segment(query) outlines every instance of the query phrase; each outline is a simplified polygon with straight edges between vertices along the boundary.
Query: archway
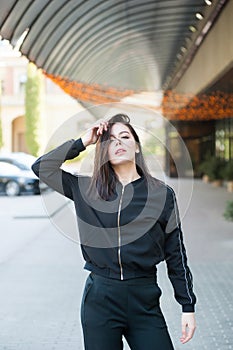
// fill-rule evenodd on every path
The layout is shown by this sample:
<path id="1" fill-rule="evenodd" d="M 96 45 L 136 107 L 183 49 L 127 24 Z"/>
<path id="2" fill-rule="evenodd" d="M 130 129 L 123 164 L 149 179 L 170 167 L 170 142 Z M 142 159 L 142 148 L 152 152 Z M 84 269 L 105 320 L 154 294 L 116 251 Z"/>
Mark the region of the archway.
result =
<path id="1" fill-rule="evenodd" d="M 25 132 L 25 117 L 23 116 L 19 116 L 12 121 L 12 151 L 15 152 L 22 152 L 29 153 L 26 145 Z"/>

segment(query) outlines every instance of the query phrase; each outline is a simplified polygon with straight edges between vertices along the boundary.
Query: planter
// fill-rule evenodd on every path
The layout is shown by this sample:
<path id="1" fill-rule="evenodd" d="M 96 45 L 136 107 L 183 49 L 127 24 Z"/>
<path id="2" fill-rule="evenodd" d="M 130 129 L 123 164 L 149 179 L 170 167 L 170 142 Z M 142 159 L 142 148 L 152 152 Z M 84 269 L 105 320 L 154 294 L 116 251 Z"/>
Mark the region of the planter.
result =
<path id="1" fill-rule="evenodd" d="M 219 179 L 220 180 L 213 180 L 211 183 L 213 187 L 221 187 L 223 183 L 223 181 Z"/>
<path id="2" fill-rule="evenodd" d="M 228 181 L 227 184 L 227 191 L 229 192 L 233 192 L 233 181 Z"/>
<path id="3" fill-rule="evenodd" d="M 202 180 L 204 183 L 209 183 L 210 181 L 210 179 L 208 175 L 203 175 Z"/>
<path id="4" fill-rule="evenodd" d="M 225 181 L 227 181 L 227 191 L 229 192 L 233 192 L 233 160 L 232 160 L 227 163 L 226 164 L 224 169 L 223 170 L 223 176 Z"/>
<path id="5" fill-rule="evenodd" d="M 210 157 L 209 159 L 204 161 L 200 166 L 199 168 L 202 173 L 203 171 L 203 174 L 208 176 L 210 181 L 213 185 L 215 187 L 217 187 L 222 186 L 223 178 L 223 169 L 225 169 L 225 160 L 220 159 L 215 157 Z M 204 181 L 208 182 L 206 177 Z"/>

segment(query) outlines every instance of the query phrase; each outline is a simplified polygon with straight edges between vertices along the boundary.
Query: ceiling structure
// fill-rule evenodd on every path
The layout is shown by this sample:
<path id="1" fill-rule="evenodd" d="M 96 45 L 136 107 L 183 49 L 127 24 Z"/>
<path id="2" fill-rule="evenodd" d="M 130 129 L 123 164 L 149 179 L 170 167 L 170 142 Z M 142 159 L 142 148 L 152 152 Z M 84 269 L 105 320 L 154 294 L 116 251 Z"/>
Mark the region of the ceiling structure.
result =
<path id="1" fill-rule="evenodd" d="M 102 102 L 120 100 L 124 97 L 139 92 L 164 90 L 169 89 L 177 78 L 177 72 L 183 72 L 189 61 L 189 65 L 198 48 L 225 4 L 227 0 L 214 1 L 204 0 L 83 0 L 0 0 L 0 34 L 2 38 L 7 40 L 32 62 L 73 97 L 85 103 L 90 102 Z"/>

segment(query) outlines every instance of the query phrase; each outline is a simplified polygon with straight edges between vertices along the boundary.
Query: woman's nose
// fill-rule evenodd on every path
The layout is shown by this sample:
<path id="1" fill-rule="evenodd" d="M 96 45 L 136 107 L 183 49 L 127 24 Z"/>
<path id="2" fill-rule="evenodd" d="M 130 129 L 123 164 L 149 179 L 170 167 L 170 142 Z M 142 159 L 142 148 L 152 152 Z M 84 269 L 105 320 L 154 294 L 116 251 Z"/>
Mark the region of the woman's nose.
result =
<path id="1" fill-rule="evenodd" d="M 117 145 L 121 144 L 121 140 L 120 140 L 116 138 L 115 138 L 114 142 L 116 147 Z"/>
<path id="2" fill-rule="evenodd" d="M 116 137 L 115 142 L 116 145 L 121 144 L 121 140 L 117 138 Z"/>

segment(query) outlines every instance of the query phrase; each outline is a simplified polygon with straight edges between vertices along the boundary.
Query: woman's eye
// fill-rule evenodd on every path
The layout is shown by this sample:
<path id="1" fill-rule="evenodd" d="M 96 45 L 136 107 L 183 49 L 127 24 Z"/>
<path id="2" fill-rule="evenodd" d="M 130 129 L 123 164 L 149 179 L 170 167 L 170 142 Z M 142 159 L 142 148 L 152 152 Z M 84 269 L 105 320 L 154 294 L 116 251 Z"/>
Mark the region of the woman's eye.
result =
<path id="1" fill-rule="evenodd" d="M 125 139 L 129 139 L 129 136 L 124 136 L 121 138 Z"/>

